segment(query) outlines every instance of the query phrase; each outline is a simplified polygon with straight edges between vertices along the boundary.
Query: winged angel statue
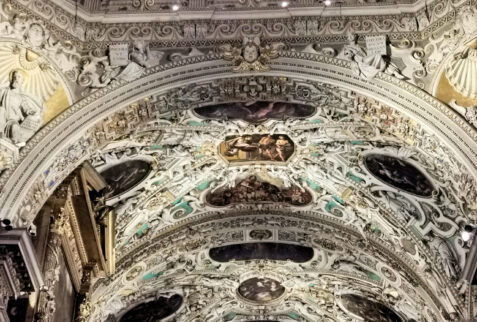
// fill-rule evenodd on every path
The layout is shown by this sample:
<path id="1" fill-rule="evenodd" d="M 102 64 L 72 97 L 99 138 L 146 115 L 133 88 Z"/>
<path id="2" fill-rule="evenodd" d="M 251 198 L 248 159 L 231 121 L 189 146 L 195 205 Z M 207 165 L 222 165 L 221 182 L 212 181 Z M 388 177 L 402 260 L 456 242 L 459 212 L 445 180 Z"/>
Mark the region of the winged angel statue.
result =
<path id="1" fill-rule="evenodd" d="M 219 48 L 222 50 L 224 59 L 232 62 L 234 66 L 232 70 L 236 72 L 257 71 L 267 71 L 271 68 L 267 64 L 273 59 L 278 57 L 279 51 L 286 46 L 282 43 L 273 43 L 269 45 L 260 46 L 260 38 L 256 36 L 255 38 L 248 37 L 244 37 L 242 47 L 234 47 L 229 44 L 223 45 Z"/>

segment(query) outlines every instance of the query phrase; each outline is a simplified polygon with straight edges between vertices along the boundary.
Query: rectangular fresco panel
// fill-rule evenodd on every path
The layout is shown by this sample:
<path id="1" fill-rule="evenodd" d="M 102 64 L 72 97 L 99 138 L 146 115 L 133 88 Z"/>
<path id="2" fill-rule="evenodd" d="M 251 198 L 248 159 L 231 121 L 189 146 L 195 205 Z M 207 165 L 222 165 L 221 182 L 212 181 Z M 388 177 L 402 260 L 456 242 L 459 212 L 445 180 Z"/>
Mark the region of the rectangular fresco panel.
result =
<path id="1" fill-rule="evenodd" d="M 231 162 L 264 161 L 286 162 L 293 154 L 295 149 L 293 141 L 286 135 L 276 134 L 277 135 L 263 134 L 251 134 L 253 135 L 232 136 L 226 137 L 226 140 L 220 144 L 219 149 L 220 154 L 227 160 Z"/>

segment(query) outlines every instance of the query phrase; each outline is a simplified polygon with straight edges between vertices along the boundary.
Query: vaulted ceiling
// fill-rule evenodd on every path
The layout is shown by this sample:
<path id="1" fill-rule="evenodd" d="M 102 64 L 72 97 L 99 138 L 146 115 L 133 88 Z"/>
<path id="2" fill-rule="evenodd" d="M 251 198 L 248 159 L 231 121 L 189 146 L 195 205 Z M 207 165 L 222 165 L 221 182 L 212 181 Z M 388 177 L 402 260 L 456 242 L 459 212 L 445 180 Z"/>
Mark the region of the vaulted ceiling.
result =
<path id="1" fill-rule="evenodd" d="M 20 119 L 4 117 L 9 125 L 2 125 L 0 143 L 0 217 L 10 219 L 16 227 L 30 227 L 47 200 L 60 193 L 58 187 L 78 168 L 86 164 L 104 179 L 107 187 L 99 192 L 90 187 L 90 206 L 98 220 L 110 215 L 114 223 L 114 264 L 107 275 L 96 274 L 80 310 L 80 318 L 86 321 L 386 321 L 457 321 L 473 318 L 474 290 L 470 285 L 476 268 L 474 244 L 461 235 L 477 221 L 477 142 L 475 97 L 477 10 L 473 2 L 393 2 L 393 8 L 408 3 L 410 8 L 394 11 L 384 18 L 379 15 L 388 2 L 342 3 L 345 19 L 338 14 L 339 2 L 330 7 L 310 1 L 290 1 L 291 16 L 284 15 L 279 1 L 250 1 L 222 1 L 181 3 L 177 18 L 164 18 L 176 2 L 158 1 L 80 1 L 61 4 L 57 1 L 13 0 L 2 4 L 0 28 L 0 78 L 6 86 L 0 89 L 1 109 L 27 108 L 15 101 L 16 95 L 37 107 Z M 23 92 L 14 91 L 19 73 L 24 76 Z M 241 14 L 249 11 L 264 21 L 246 19 Z M 221 10 L 214 19 L 206 10 Z M 316 17 L 328 7 L 333 14 Z M 369 7 L 372 14 L 364 16 L 360 10 Z M 160 14 L 153 22 L 146 22 L 154 13 Z"/>

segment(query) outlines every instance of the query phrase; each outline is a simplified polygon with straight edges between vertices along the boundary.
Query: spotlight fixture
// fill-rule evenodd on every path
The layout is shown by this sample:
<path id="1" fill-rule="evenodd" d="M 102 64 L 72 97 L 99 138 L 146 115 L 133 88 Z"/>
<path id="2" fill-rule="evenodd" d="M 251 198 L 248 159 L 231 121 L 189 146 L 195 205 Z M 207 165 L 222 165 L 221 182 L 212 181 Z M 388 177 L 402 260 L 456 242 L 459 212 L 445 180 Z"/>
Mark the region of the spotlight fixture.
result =
<path id="1" fill-rule="evenodd" d="M 331 0 L 325 0 L 324 3 L 326 6 L 330 6 L 331 4 Z"/>
<path id="2" fill-rule="evenodd" d="M 174 11 L 178 11 L 180 7 L 178 6 L 180 5 L 175 4 L 173 5 L 172 6 L 172 10 Z"/>
<path id="3" fill-rule="evenodd" d="M 284 8 L 288 7 L 289 3 L 288 1 L 282 1 L 281 3 L 281 7 Z"/>
<path id="4" fill-rule="evenodd" d="M 468 225 L 467 224 L 464 228 L 464 229 L 461 234 L 463 241 L 465 242 L 469 241 L 472 237 L 473 236 L 473 232 L 474 228 L 472 226 Z"/>

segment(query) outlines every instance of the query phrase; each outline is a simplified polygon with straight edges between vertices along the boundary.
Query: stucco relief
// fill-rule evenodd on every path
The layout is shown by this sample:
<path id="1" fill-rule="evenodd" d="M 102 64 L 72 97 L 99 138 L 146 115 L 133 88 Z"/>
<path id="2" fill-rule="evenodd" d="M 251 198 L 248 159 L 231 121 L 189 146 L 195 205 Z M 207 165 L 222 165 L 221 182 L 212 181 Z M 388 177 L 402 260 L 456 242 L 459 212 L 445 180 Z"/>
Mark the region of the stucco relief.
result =
<path id="1" fill-rule="evenodd" d="M 407 272 L 399 265 L 392 268 L 384 264 L 387 255 L 374 247 L 375 240 L 366 243 L 358 237 L 349 235 L 347 230 L 340 230 L 341 237 L 336 237 L 335 230 L 327 226 L 288 216 L 270 215 L 254 215 L 234 218 L 234 228 L 227 227 L 230 220 L 207 222 L 174 233 L 172 240 L 158 238 L 148 252 L 153 252 L 157 255 L 149 257 L 145 253 L 134 258 L 141 268 L 133 275 L 127 269 L 113 281 L 97 280 L 87 301 L 92 305 L 86 320 L 104 321 L 110 314 L 115 315 L 148 299 L 154 290 L 161 289 L 173 293 L 183 294 L 185 307 L 177 317 L 178 321 L 188 321 L 207 317 L 210 321 L 233 320 L 242 317 L 257 318 L 265 315 L 276 318 L 282 314 L 305 320 L 325 317 L 333 321 L 341 321 L 354 317 L 340 302 L 348 294 L 358 294 L 382 305 L 408 319 L 427 321 L 440 321 L 438 309 L 429 302 L 425 302 L 425 291 L 417 286 L 415 271 Z M 230 242 L 231 233 L 239 243 L 246 234 L 239 234 L 243 227 L 267 227 L 277 232 L 290 232 L 297 229 L 304 229 L 304 238 L 300 243 L 314 247 L 313 259 L 299 263 L 276 260 L 216 262 L 207 255 L 210 244 L 217 246 Z M 315 235 L 339 245 L 330 250 L 312 242 Z M 344 250 L 347 243 L 352 243 L 354 250 Z M 106 290 L 112 295 L 107 298 L 100 295 Z M 281 234 L 275 234 L 272 240 L 277 240 Z M 181 238 L 185 234 L 191 235 L 189 239 Z M 228 301 L 218 301 L 219 297 Z M 362 310 L 372 309 L 372 305 Z M 447 301 L 441 296 L 440 301 Z"/>

